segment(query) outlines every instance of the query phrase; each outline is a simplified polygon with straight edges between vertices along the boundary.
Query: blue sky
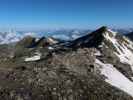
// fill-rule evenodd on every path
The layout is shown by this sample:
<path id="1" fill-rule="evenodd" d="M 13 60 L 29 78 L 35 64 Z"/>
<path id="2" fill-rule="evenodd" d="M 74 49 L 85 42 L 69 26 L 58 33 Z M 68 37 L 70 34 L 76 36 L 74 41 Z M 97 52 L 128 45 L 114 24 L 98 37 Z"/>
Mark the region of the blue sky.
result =
<path id="1" fill-rule="evenodd" d="M 103 25 L 107 25 L 113 27 L 132 27 L 133 25 L 133 0 L 0 0 L 0 28 L 6 28 L 10 27 L 21 28 L 25 29 L 26 28 L 41 28 L 39 29 L 47 28 L 51 29 L 58 28 L 93 28 L 98 27 Z"/>

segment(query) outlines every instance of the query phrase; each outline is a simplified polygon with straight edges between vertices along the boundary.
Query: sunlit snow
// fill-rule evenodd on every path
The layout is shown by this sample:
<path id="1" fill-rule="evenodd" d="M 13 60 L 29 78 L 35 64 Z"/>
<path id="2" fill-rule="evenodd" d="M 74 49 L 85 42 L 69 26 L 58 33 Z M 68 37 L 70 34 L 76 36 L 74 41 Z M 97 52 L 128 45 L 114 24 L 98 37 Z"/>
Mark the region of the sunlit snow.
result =
<path id="1" fill-rule="evenodd" d="M 112 66 L 114 65 L 109 64 L 105 64 L 100 61 L 101 60 L 96 59 L 95 61 L 96 65 L 99 69 L 101 72 L 101 74 L 105 76 L 106 77 L 105 81 L 113 86 L 115 86 L 115 87 L 120 89 L 121 90 L 125 92 L 133 97 L 133 82 L 132 82 L 121 73 L 114 67 Z"/>
<path id="2" fill-rule="evenodd" d="M 123 43 L 120 44 L 115 37 L 115 36 L 115 31 L 114 34 L 113 32 L 114 36 L 111 37 L 111 35 L 110 37 L 108 32 L 107 31 L 104 35 L 104 37 L 112 43 L 117 50 L 118 51 L 113 53 L 116 54 L 119 58 L 122 63 L 129 64 L 130 65 L 132 70 L 133 70 L 133 52 L 130 50 L 133 48 L 132 43 L 133 42 L 131 42 L 123 36 L 124 38 L 123 39 L 128 42 L 127 44 L 125 41 L 125 44 L 123 40 Z"/>
<path id="3" fill-rule="evenodd" d="M 97 50 L 94 54 L 96 56 L 101 56 L 101 52 Z"/>
<path id="4" fill-rule="evenodd" d="M 41 53 L 36 52 L 34 56 L 25 58 L 25 60 L 26 62 L 31 61 L 37 61 L 41 59 Z"/>

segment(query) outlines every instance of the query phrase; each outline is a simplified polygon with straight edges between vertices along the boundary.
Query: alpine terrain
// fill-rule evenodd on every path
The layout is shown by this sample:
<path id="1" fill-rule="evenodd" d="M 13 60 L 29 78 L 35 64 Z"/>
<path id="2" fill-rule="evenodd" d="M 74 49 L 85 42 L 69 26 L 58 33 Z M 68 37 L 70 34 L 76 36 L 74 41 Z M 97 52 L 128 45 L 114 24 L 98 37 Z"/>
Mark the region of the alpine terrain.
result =
<path id="1" fill-rule="evenodd" d="M 111 30 L 106 27 L 101 27 L 95 31 L 87 34 L 81 37 L 75 39 L 71 41 L 61 41 L 57 39 L 50 37 L 47 38 L 45 37 L 38 38 L 26 35 L 25 37 L 17 42 L 5 44 L 0 44 L 0 100 L 133 100 L 133 42 L 125 36 L 119 33 L 115 32 Z"/>

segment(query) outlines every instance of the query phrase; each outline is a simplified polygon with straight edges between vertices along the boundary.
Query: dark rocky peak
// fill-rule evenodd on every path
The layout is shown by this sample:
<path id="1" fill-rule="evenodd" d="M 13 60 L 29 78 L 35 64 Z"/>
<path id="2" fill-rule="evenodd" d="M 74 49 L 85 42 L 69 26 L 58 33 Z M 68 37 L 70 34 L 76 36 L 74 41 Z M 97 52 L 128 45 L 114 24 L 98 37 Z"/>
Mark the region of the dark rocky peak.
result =
<path id="1" fill-rule="evenodd" d="M 18 42 L 17 42 L 16 46 L 24 47 L 25 48 L 29 48 L 42 47 L 47 47 L 47 46 L 55 44 L 59 42 L 59 41 L 51 37 L 45 38 L 47 37 L 35 38 L 31 36 L 27 36 L 25 37 L 21 40 Z"/>
<path id="2" fill-rule="evenodd" d="M 23 39 L 16 43 L 17 48 L 18 46 L 21 47 L 27 48 L 28 47 L 34 44 L 36 40 L 37 39 L 31 36 L 27 36 L 23 38 Z"/>
<path id="3" fill-rule="evenodd" d="M 133 41 L 133 32 L 131 32 L 125 35 L 129 38 L 129 39 Z"/>
<path id="4" fill-rule="evenodd" d="M 49 45 L 47 42 L 45 37 L 41 37 L 41 38 L 37 40 L 34 44 L 30 46 L 30 48 L 39 47 L 37 46 L 42 47 Z"/>
<path id="5" fill-rule="evenodd" d="M 108 28 L 104 26 L 95 31 L 91 33 L 88 33 L 88 34 L 73 41 L 72 42 L 70 45 L 70 47 L 98 47 L 102 42 L 103 41 L 104 41 L 106 35 L 111 36 L 109 37 L 113 37 L 116 33 L 117 32 L 114 32 L 108 29 Z"/>
<path id="6" fill-rule="evenodd" d="M 48 38 L 45 37 L 43 37 L 39 39 L 35 42 L 35 44 L 30 47 L 45 47 L 56 44 L 57 43 L 59 42 L 55 39 L 51 37 L 46 37 Z"/>

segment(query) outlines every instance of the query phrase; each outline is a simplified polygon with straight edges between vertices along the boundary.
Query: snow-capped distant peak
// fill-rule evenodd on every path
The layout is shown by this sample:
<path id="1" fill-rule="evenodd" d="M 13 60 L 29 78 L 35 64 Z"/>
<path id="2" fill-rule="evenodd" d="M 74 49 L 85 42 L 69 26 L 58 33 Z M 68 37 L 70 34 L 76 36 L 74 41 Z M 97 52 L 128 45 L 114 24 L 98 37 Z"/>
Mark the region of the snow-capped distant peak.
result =
<path id="1" fill-rule="evenodd" d="M 0 44 L 7 44 L 20 41 L 21 39 L 28 36 L 37 37 L 38 37 L 38 34 L 33 32 L 20 33 L 18 32 L 6 32 L 4 33 L 0 33 Z"/>
<path id="2" fill-rule="evenodd" d="M 18 35 L 20 34 L 9 32 L 11 33 L 3 33 L 4 35 L 4 37 L 1 33 L 0 36 L 0 44 L 6 44 L 18 41 L 21 39 L 21 35 Z"/>

